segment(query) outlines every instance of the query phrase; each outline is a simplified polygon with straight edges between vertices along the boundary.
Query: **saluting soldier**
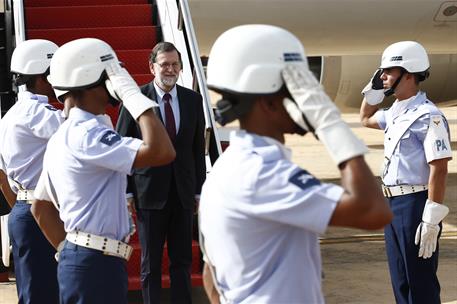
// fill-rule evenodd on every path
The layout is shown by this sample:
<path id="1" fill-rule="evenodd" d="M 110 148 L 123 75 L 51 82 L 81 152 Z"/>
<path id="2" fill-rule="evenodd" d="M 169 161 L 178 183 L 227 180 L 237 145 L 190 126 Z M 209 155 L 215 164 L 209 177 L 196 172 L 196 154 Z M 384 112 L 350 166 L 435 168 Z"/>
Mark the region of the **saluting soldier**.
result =
<path id="1" fill-rule="evenodd" d="M 443 203 L 445 193 L 448 161 L 452 158 L 449 129 L 445 116 L 427 97 L 419 87 L 420 83 L 428 78 L 430 65 L 427 53 L 422 45 L 414 41 L 401 41 L 388 46 L 383 52 L 380 67 L 362 92 L 365 96 L 360 111 L 361 122 L 365 127 L 384 130 L 384 155 L 385 162 L 382 177 L 384 193 L 394 214 L 394 219 L 385 229 L 385 242 L 393 290 L 397 303 L 440 303 L 440 286 L 437 275 L 438 263 L 438 240 L 443 220 L 449 210 Z M 378 105 L 383 101 L 384 97 L 393 95 L 397 98 L 389 109 L 379 109 Z"/>
<path id="2" fill-rule="evenodd" d="M 151 109 L 157 107 L 156 103 L 143 95 L 135 82 L 126 70 L 120 66 L 116 54 L 108 44 L 98 39 L 85 38 L 72 41 L 62 46 L 55 55 L 51 64 L 50 81 L 55 89 L 67 91 L 61 98 L 70 99 L 74 106 L 65 122 L 49 142 L 45 155 L 41 180 L 46 185 L 37 187 L 36 200 L 33 206 L 33 212 L 41 228 L 51 242 L 59 251 L 58 277 L 61 303 L 127 303 L 127 278 L 126 263 L 133 249 L 127 244 L 130 226 L 126 200 L 126 174 L 130 174 L 133 168 L 162 165 L 172 162 L 176 154 L 163 126 Z M 138 122 L 144 140 L 119 136 L 114 130 L 111 124 L 106 121 L 105 110 L 109 103 L 116 105 L 121 99 L 124 106 Z M 51 204 L 59 204 L 59 213 Z"/>
<path id="3" fill-rule="evenodd" d="M 284 29 L 268 25 L 243 25 L 228 30 L 217 39 L 211 50 L 208 63 L 208 86 L 223 96 L 217 104 L 218 120 L 223 124 L 239 119 L 241 129 L 230 134 L 230 145 L 217 161 L 205 182 L 202 191 L 200 213 L 200 225 L 206 262 L 204 276 L 205 287 L 213 303 L 324 303 L 321 282 L 322 269 L 318 237 L 330 226 L 341 226 L 371 229 L 379 229 L 389 222 L 392 216 L 378 184 L 363 157 L 366 147 L 352 132 L 309 68 L 303 46 L 296 37 Z M 284 133 L 304 134 L 311 131 L 320 139 L 337 165 L 342 176 L 342 186 L 322 182 L 291 161 L 291 152 L 285 145 Z"/>

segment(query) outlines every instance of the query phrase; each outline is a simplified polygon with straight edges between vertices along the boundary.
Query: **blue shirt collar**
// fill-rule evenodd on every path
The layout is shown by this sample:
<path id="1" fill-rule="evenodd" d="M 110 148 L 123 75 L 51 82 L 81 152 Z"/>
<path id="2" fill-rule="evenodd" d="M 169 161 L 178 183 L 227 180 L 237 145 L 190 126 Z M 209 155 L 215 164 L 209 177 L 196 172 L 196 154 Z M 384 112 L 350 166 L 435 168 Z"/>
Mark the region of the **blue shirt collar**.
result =
<path id="1" fill-rule="evenodd" d="M 157 101 L 158 103 L 163 102 L 163 96 L 166 94 L 155 82 L 154 80 L 153 84 L 158 97 L 161 99 Z M 168 92 L 171 96 L 173 98 L 171 99 L 176 101 L 177 99 L 177 89 L 176 85 L 175 85 L 170 92 Z"/>
<path id="2" fill-rule="evenodd" d="M 230 144 L 234 144 L 234 145 L 245 149 L 249 149 L 262 156 L 263 159 L 268 160 L 276 160 L 282 158 L 291 159 L 291 150 L 286 147 L 281 143 L 273 138 L 257 135 L 258 134 L 249 133 L 244 130 L 239 130 L 231 132 L 230 137 Z"/>

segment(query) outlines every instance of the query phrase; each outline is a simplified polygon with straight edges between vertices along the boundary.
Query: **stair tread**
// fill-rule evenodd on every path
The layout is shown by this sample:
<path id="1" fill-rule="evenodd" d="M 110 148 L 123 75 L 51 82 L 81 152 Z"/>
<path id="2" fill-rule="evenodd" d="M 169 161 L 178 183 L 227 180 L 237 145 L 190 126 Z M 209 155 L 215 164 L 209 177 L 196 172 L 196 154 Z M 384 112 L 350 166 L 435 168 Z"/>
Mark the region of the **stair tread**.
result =
<path id="1" fill-rule="evenodd" d="M 27 8 L 25 13 L 26 17 L 26 23 L 29 29 L 47 29 L 70 28 L 114 27 L 131 26 L 148 26 L 153 24 L 152 15 L 152 7 L 148 4 L 137 4 L 135 5 L 99 6 L 85 6 L 63 7 L 33 7 Z"/>
<path id="2" fill-rule="evenodd" d="M 128 288 L 130 290 L 137 290 L 141 289 L 141 281 L 139 276 L 137 277 L 129 277 Z M 203 277 L 201 273 L 197 274 L 191 274 L 191 276 L 192 286 L 202 286 L 203 284 Z M 162 288 L 169 288 L 170 286 L 170 276 L 168 275 L 162 275 Z"/>
<path id="3" fill-rule="evenodd" d="M 47 7 L 56 6 L 77 6 L 90 5 L 95 2 L 92 0 L 77 0 L 79 1 L 71 0 L 36 0 L 32 1 L 25 1 L 25 7 L 38 7 L 49 6 Z M 113 5 L 134 4 L 147 4 L 149 0 L 97 0 L 97 5 Z"/>
<path id="4" fill-rule="evenodd" d="M 139 86 L 146 84 L 152 81 L 153 79 L 153 75 L 149 74 L 133 74 L 132 76 L 136 82 Z"/>
<path id="5" fill-rule="evenodd" d="M 27 31 L 28 39 L 38 39 L 38 38 L 51 40 L 57 44 L 60 45 L 75 39 L 89 37 L 97 38 L 105 41 L 109 44 L 116 50 L 139 49 L 151 49 L 155 45 L 157 34 L 157 26 L 132 26 L 130 27 L 109 27 L 87 28 L 55 29 L 32 29 Z"/>
<path id="6" fill-rule="evenodd" d="M 131 74 L 150 74 L 148 62 L 151 50 L 149 49 L 141 49 L 139 50 L 120 50 L 116 52 L 120 61 L 124 62 L 127 69 Z"/>

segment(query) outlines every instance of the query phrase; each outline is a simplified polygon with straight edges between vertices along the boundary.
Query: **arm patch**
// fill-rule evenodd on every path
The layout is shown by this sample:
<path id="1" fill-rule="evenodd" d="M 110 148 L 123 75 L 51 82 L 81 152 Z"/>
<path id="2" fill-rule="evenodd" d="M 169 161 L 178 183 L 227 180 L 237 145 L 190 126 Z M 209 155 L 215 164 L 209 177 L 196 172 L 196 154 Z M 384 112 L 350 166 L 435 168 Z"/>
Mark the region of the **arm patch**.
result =
<path id="1" fill-rule="evenodd" d="M 452 157 L 451 145 L 450 144 L 448 128 L 445 119 L 440 115 L 431 115 L 430 120 L 429 127 L 424 142 L 424 147 L 426 158 L 428 162 L 438 159 Z"/>
<path id="2" fill-rule="evenodd" d="M 111 146 L 116 142 L 120 141 L 121 140 L 121 136 L 114 131 L 112 130 L 108 130 L 102 137 L 99 141 L 109 146 Z"/>
<path id="3" fill-rule="evenodd" d="M 57 111 L 57 109 L 53 106 L 49 104 L 44 106 L 46 107 L 45 108 L 52 111 Z"/>
<path id="4" fill-rule="evenodd" d="M 297 186 L 302 189 L 308 188 L 317 185 L 321 185 L 320 181 L 310 174 L 305 170 L 301 170 L 299 171 L 289 178 L 289 182 Z"/>

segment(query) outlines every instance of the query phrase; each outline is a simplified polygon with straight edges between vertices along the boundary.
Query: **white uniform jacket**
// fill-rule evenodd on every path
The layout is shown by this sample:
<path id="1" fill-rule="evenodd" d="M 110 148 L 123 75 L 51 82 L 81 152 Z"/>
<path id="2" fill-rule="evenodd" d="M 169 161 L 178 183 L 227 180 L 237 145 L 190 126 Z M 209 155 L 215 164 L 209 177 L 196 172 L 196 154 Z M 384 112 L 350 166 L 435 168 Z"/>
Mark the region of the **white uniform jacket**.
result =
<path id="1" fill-rule="evenodd" d="M 259 136 L 242 131 L 236 131 L 231 134 L 230 146 L 216 162 L 203 187 L 200 205 L 200 226 L 204 240 L 207 258 L 215 267 L 217 284 L 222 292 L 221 301 L 230 303 L 324 303 L 321 288 L 321 260 L 318 235 L 325 232 L 332 214 L 343 192 L 342 188 L 336 185 L 322 183 L 307 172 L 291 162 L 289 158 L 290 152 L 280 143 L 270 138 Z"/>
<path id="2" fill-rule="evenodd" d="M 0 161 L 1 169 L 9 176 L 11 189 L 17 194 L 17 189 L 16 184 L 11 182 L 11 179 L 20 184 L 24 189 L 33 190 L 37 184 L 42 168 L 43 157 L 49 138 L 53 135 L 64 120 L 63 112 L 54 108 L 52 105 L 48 104 L 48 100 L 47 96 L 35 94 L 25 91 L 18 94 L 18 100 L 2 119 L 0 123 Z"/>
<path id="3" fill-rule="evenodd" d="M 385 163 L 382 175 L 384 184 L 389 186 L 404 185 L 427 185 L 428 183 L 430 169 L 428 163 L 437 159 L 448 158 L 452 157 L 448 124 L 442 112 L 429 100 L 423 92 L 419 93 L 407 100 L 400 101 L 395 101 L 390 109 L 378 111 L 375 116 L 381 129 L 385 132 L 384 140 L 385 154 Z"/>
<path id="4" fill-rule="evenodd" d="M 97 116 L 74 107 L 70 112 L 69 117 L 50 140 L 44 157 L 43 173 L 34 195 L 39 199 L 58 202 L 60 206 L 60 216 L 63 222 L 66 232 L 79 231 L 122 241 L 129 233 L 129 221 L 126 203 L 125 191 L 127 184 L 126 175 L 131 173 L 134 160 L 142 141 L 134 138 L 122 137 L 115 132 L 105 117 L 101 115 Z M 47 187 L 40 184 L 47 179 L 49 183 Z"/>

